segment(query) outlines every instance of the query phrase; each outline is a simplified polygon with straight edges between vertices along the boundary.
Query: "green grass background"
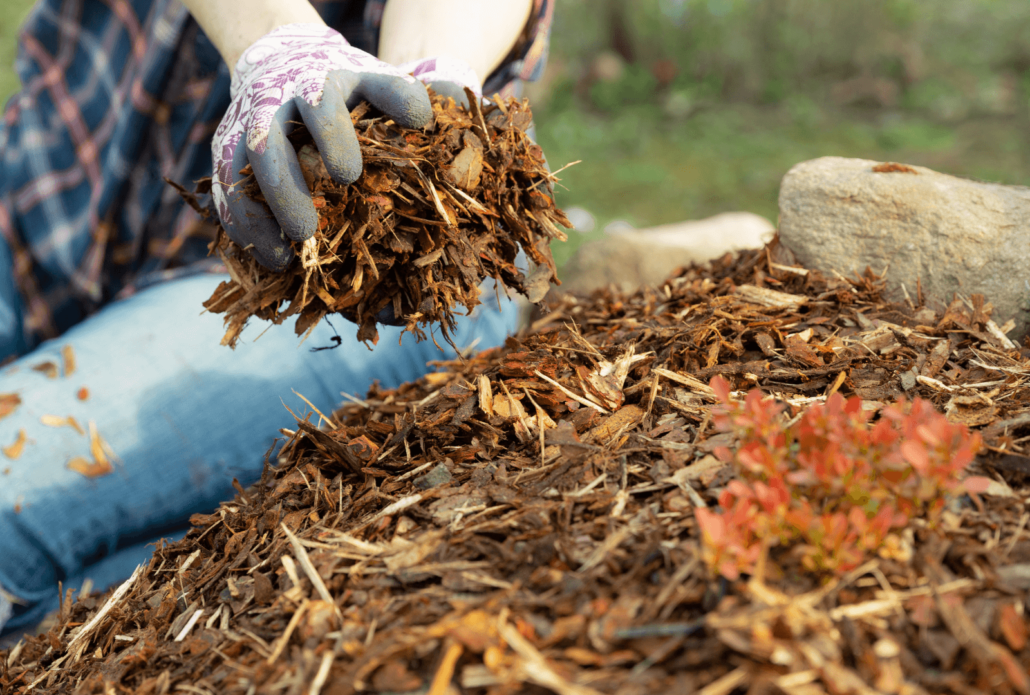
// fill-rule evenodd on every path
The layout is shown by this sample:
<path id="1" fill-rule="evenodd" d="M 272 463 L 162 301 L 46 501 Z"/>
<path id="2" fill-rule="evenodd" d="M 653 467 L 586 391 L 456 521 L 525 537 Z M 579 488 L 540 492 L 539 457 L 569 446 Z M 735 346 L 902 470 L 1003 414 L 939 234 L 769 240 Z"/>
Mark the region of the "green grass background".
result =
<path id="1" fill-rule="evenodd" d="M 17 50 L 17 32 L 32 6 L 31 0 L 0 0 L 0 96 L 4 102 L 18 89 L 19 83 L 13 67 Z"/>

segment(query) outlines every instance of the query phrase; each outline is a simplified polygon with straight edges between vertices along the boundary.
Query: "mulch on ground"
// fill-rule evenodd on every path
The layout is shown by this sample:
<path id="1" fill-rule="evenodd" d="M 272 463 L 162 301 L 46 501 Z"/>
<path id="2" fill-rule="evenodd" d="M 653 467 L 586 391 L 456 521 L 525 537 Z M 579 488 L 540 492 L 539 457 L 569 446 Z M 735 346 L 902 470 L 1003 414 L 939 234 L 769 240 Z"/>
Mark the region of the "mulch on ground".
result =
<path id="1" fill-rule="evenodd" d="M 158 549 L 151 563 L 111 594 L 64 602 L 54 628 L 0 655 L 0 690 L 6 693 L 431 693 L 704 693 L 1027 693 L 1027 594 L 1030 578 L 1026 473 L 1030 471 L 1030 352 L 1010 343 L 982 297 L 959 298 L 937 312 L 921 305 L 919 294 L 900 304 L 885 302 L 878 277 L 826 277 L 796 266 L 774 245 L 684 270 L 655 288 L 625 295 L 612 291 L 552 299 L 529 328 L 500 348 L 452 363 L 395 390 L 374 389 L 331 414 L 312 413 L 288 428 L 262 482 L 201 517 L 184 540 Z M 755 387 L 785 403 L 793 414 L 835 392 L 859 397 L 877 410 L 902 394 L 928 399 L 949 417 L 981 432 L 986 446 L 975 467 L 995 479 L 990 493 L 953 500 L 938 529 L 914 523 L 905 531 L 909 552 L 875 558 L 837 579 L 806 577 L 780 558 L 786 573 L 731 582 L 712 575 L 702 559 L 694 508 L 713 505 L 735 470 L 710 453 L 734 442 L 712 428 L 713 393 L 707 381 L 718 373 L 739 393 Z"/>

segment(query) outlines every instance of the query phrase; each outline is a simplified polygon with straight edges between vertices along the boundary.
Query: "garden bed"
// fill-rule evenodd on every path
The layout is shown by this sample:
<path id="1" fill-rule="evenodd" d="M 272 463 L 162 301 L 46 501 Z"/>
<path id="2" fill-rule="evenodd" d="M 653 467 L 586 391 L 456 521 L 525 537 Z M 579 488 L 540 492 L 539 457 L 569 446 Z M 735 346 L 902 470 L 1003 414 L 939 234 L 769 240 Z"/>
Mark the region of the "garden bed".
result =
<path id="1" fill-rule="evenodd" d="M 0 655 L 0 688 L 6 693 L 334 693 L 370 692 L 487 693 L 813 693 L 1029 692 L 1026 601 L 1030 580 L 1025 440 L 1030 428 L 1030 358 L 995 325 L 983 297 L 959 298 L 941 310 L 885 303 L 877 277 L 828 278 L 795 266 L 777 244 L 680 272 L 652 290 L 552 299 L 523 334 L 467 360 L 444 363 L 417 382 L 353 397 L 342 409 L 290 424 L 262 482 L 194 522 L 185 540 L 158 548 L 152 561 L 113 593 L 63 603 L 55 627 Z M 841 554 L 809 537 L 777 540 L 758 535 L 762 547 L 752 564 L 700 530 L 698 519 L 730 512 L 726 493 L 759 478 L 738 453 L 757 441 L 727 416 L 755 388 L 747 406 L 783 433 L 855 396 L 847 432 L 868 433 L 868 422 L 892 422 L 897 435 L 862 444 L 907 460 L 938 431 L 955 437 L 926 460 L 955 466 L 951 487 L 907 492 L 915 502 L 879 545 Z M 787 477 L 794 500 L 807 499 L 828 514 L 844 503 L 799 476 Z M 977 492 L 962 493 L 962 447 L 976 455 Z M 934 405 L 918 428 L 901 396 Z M 873 497 L 885 489 L 871 477 L 866 482 Z M 872 519 L 878 510 L 849 501 Z M 788 446 L 778 461 L 799 455 Z"/>

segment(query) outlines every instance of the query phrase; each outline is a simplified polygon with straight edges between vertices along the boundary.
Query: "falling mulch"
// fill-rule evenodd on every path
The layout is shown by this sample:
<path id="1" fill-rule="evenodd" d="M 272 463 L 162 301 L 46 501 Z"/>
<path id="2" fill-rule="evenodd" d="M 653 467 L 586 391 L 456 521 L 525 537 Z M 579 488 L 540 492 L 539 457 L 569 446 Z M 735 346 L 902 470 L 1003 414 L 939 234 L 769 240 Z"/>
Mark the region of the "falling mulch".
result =
<path id="1" fill-rule="evenodd" d="M 224 262 L 232 279 L 222 283 L 203 305 L 212 312 L 225 314 L 226 332 L 222 343 L 234 347 L 249 318 L 256 317 L 278 324 L 297 315 L 296 334 L 304 334 L 331 313 L 342 313 L 359 325 L 358 339 L 375 343 L 379 337 L 375 325 L 385 317 L 424 340 L 423 326 L 439 325 L 446 339 L 455 325 L 455 311 L 470 311 L 480 303 L 480 283 L 489 276 L 497 280 L 501 292 L 510 287 L 536 302 L 543 298 L 552 282 L 559 283 L 549 245 L 551 239 L 567 239 L 560 226 L 572 226 L 555 205 L 550 188 L 554 177 L 547 169 L 542 150 L 525 134 L 533 120 L 528 101 L 496 100 L 484 106 L 469 92 L 470 109 L 457 106 L 453 99 L 431 95 L 436 123 L 423 130 L 402 128 L 387 118 L 370 116 L 368 104 L 361 104 L 351 112 L 364 164 L 362 176 L 352 185 L 340 185 L 330 178 L 306 128 L 291 134 L 318 214 L 319 228 L 311 240 L 294 245 L 298 256 L 282 274 L 269 271 L 236 245 L 220 227 L 212 249 Z M 528 276 L 514 265 L 520 247 L 535 266 Z M 244 191 L 256 200 L 264 200 L 254 177 L 245 178 Z"/>
<path id="2" fill-rule="evenodd" d="M 64 602 L 54 627 L 0 655 L 0 690 L 5 693 L 401 693 L 745 693 L 1026 693 L 1029 656 L 1025 607 L 1030 578 L 1026 473 L 1030 472 L 1030 357 L 1004 336 L 981 297 L 958 298 L 942 311 L 883 302 L 879 278 L 829 278 L 791 265 L 774 246 L 681 271 L 654 290 L 557 298 L 527 331 L 464 362 L 441 363 L 440 370 L 392 391 L 375 388 L 330 415 L 314 414 L 292 427 L 262 481 L 210 515 L 197 516 L 185 540 L 159 548 L 152 561 L 112 594 Z M 987 447 L 976 465 L 995 480 L 985 495 L 953 499 L 936 530 L 914 520 L 905 533 L 910 552 L 875 558 L 836 578 L 807 576 L 785 553 L 772 557 L 784 571 L 732 582 L 713 576 L 703 560 L 694 508 L 713 505 L 735 471 L 711 452 L 734 442 L 711 428 L 714 396 L 707 380 L 720 374 L 736 389 L 760 388 L 797 412 L 835 392 L 862 397 L 866 409 L 878 409 L 902 393 L 930 400 L 951 418 L 980 431 Z"/>

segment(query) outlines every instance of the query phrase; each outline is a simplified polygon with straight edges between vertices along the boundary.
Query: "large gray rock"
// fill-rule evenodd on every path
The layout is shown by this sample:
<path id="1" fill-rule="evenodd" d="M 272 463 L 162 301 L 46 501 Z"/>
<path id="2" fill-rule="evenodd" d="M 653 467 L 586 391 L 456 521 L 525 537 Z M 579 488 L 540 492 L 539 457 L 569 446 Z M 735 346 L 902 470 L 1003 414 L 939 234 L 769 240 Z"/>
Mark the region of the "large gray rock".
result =
<path id="1" fill-rule="evenodd" d="M 993 318 L 999 326 L 1011 319 L 1016 323 L 1010 337 L 1024 336 L 1030 326 L 1030 290 L 1026 284 L 1030 276 L 1030 188 L 982 183 L 950 176 L 922 167 L 834 157 L 827 157 L 798 164 L 784 176 L 779 197 L 781 241 L 804 266 L 827 272 L 836 271 L 849 276 L 868 267 L 879 274 L 886 269 L 887 286 L 895 299 L 903 296 L 902 284 L 913 298 L 919 279 L 926 297 L 945 304 L 956 294 L 983 294 L 995 307 Z"/>
<path id="2" fill-rule="evenodd" d="M 720 214 L 709 218 L 641 229 L 633 229 L 606 234 L 602 239 L 589 242 L 580 247 L 561 271 L 562 291 L 587 292 L 612 283 L 628 293 L 646 285 L 659 285 L 676 269 L 694 262 L 704 262 L 720 257 L 727 252 L 762 247 L 772 238 L 775 229 L 769 220 L 750 212 L 733 212 Z"/>

